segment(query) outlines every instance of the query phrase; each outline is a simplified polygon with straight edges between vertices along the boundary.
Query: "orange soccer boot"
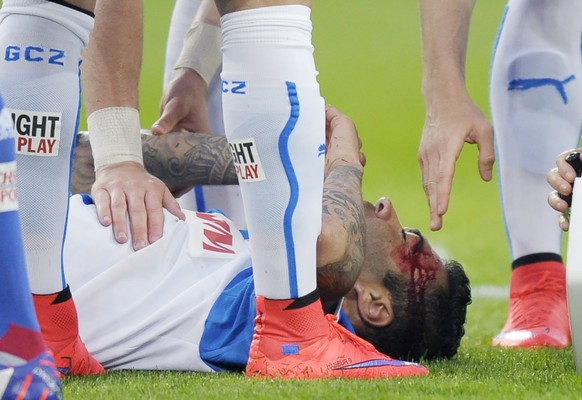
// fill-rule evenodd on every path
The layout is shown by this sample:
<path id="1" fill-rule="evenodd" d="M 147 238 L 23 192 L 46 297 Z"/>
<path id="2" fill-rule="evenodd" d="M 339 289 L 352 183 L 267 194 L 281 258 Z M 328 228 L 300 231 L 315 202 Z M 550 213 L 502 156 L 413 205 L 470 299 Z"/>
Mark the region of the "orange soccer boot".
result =
<path id="1" fill-rule="evenodd" d="M 562 263 L 555 261 L 546 261 L 520 266 L 512 271 L 510 290 L 509 312 L 507 320 L 500 333 L 492 339 L 493 346 L 513 348 L 533 348 L 544 346 L 563 348 L 570 345 L 571 341 L 566 293 L 566 286 L 565 269 Z"/>
<path id="2" fill-rule="evenodd" d="M 64 376 L 92 375 L 106 372 L 101 364 L 89 353 L 79 335 L 77 311 L 68 285 L 64 290 L 58 293 L 46 295 L 33 295 L 34 304 L 41 329 L 45 342 L 54 355 L 57 368 Z"/>
<path id="3" fill-rule="evenodd" d="M 400 378 L 426 375 L 429 371 L 419 364 L 395 360 L 379 352 L 369 343 L 353 334 L 338 324 L 334 315 L 324 316 L 321 303 L 318 296 L 311 296 L 313 300 L 303 301 L 311 295 L 308 295 L 301 299 L 293 300 L 270 300 L 261 296 L 257 297 L 257 316 L 255 320 L 255 330 L 250 350 L 246 372 L 248 376 L 267 378 L 298 379 L 341 378 L 373 379 L 380 378 Z"/>

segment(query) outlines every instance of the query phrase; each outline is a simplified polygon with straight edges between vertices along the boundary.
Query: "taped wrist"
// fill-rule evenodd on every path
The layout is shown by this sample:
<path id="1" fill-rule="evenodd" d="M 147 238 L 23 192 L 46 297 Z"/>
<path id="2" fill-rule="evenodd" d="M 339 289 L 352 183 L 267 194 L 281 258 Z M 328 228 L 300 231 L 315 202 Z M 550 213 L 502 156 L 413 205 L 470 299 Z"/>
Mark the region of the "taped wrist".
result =
<path id="1" fill-rule="evenodd" d="M 175 66 L 174 70 L 181 68 L 189 68 L 194 70 L 209 84 L 216 72 L 222 61 L 221 47 L 222 43 L 221 31 L 219 27 L 202 22 L 195 22 L 186 33 L 181 53 Z"/>
<path id="2" fill-rule="evenodd" d="M 103 166 L 126 161 L 132 161 L 137 162 L 143 165 L 143 156 L 141 144 L 140 126 L 139 113 L 136 109 L 127 107 L 112 107 L 99 110 L 92 113 L 87 120 L 90 141 L 94 160 L 94 166 L 96 171 Z"/>

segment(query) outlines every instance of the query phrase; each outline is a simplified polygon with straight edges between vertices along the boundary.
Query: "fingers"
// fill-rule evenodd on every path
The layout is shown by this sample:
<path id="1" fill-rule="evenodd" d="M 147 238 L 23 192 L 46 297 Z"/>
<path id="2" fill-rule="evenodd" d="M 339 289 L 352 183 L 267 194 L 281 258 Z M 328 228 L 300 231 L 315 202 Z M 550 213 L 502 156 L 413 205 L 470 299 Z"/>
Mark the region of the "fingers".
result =
<path id="1" fill-rule="evenodd" d="M 573 184 L 576 178 L 576 172 L 570 163 L 566 161 L 569 155 L 574 152 L 581 150 L 579 149 L 570 149 L 560 154 L 556 160 L 556 167 L 549 171 L 547 175 L 547 181 L 554 190 L 548 194 L 548 204 L 555 210 L 560 212 L 559 221 L 560 228 L 564 231 L 568 231 L 569 227 L 569 219 L 567 216 L 569 213 L 569 205 L 565 198 L 566 196 L 570 196 L 573 191 Z"/>
<path id="2" fill-rule="evenodd" d="M 566 213 L 568 209 L 568 205 L 566 201 L 562 198 L 561 198 L 559 193 L 557 191 L 553 191 L 549 193 L 548 198 L 548 204 L 555 210 L 561 213 Z"/>
<path id="3" fill-rule="evenodd" d="M 445 215 L 449 207 L 449 200 L 451 193 L 452 182 L 455 168 L 454 163 L 447 163 L 441 159 L 442 166 L 438 167 L 437 169 L 427 168 L 425 173 L 429 175 L 425 179 L 423 176 L 423 183 L 424 191 L 427 197 L 430 213 L 430 230 L 437 231 L 443 227 L 443 215 Z"/>
<path id="4" fill-rule="evenodd" d="M 333 107 L 328 105 L 326 108 L 326 143 L 327 147 L 326 158 L 326 165 L 333 166 L 337 162 L 347 162 L 354 166 L 363 167 L 366 161 L 365 157 L 361 151 L 362 142 L 358 135 L 357 129 L 351 119 Z"/>
<path id="5" fill-rule="evenodd" d="M 153 125 L 151 130 L 153 135 L 163 135 L 171 132 L 175 130 L 177 125 L 187 114 L 183 109 L 180 102 L 176 101 L 173 99 L 168 102 L 164 108 L 161 116 Z"/>
<path id="6" fill-rule="evenodd" d="M 559 221 L 559 225 L 561 229 L 565 232 L 567 232 L 569 229 L 569 222 L 567 218 L 566 218 L 564 214 L 560 214 Z"/>
<path id="7" fill-rule="evenodd" d="M 576 177 L 576 172 L 572 166 L 566 160 L 569 154 L 580 150 L 572 149 L 562 153 L 557 157 L 556 162 L 557 169 L 560 177 L 565 181 L 571 184 L 573 183 Z"/>
<path id="8" fill-rule="evenodd" d="M 442 217 L 448 210 L 449 201 L 455 167 L 456 157 L 440 157 L 437 155 L 438 159 L 433 161 L 430 157 L 420 158 L 423 181 L 423 187 L 429 203 L 430 217 L 430 229 L 434 231 L 440 230 L 443 224 Z"/>
<path id="9" fill-rule="evenodd" d="M 159 228 L 156 224 L 160 216 L 155 215 L 156 209 L 150 204 L 152 210 L 152 214 L 148 215 L 148 211 L 146 208 L 148 193 L 136 193 L 136 191 L 128 192 L 127 201 L 127 213 L 118 216 L 120 225 L 122 223 L 126 224 L 126 215 L 130 223 L 133 247 L 136 251 L 146 247 L 150 242 L 148 236 L 160 238 L 163 226 L 163 215 L 161 216 L 162 222 L 162 226 L 155 231 L 148 234 L 149 223 L 150 219 L 154 222 L 152 224 L 155 228 Z M 124 208 L 120 203 L 119 210 Z M 144 196 L 146 201 L 144 203 Z M 161 214 L 161 207 L 159 210 Z M 112 203 L 112 209 L 114 208 Z"/>
<path id="10" fill-rule="evenodd" d="M 103 189 L 97 189 L 92 191 L 92 195 L 96 208 L 99 220 L 104 226 L 108 226 L 112 225 L 115 240 L 120 243 L 126 243 L 128 240 L 128 234 L 126 218 L 126 203 L 124 195 L 118 191 L 111 191 Z"/>
<path id="11" fill-rule="evenodd" d="M 170 212 L 180 219 L 186 219 L 178 203 L 162 181 L 148 174 L 140 164 L 134 163 L 118 163 L 98 170 L 92 192 L 93 197 L 100 222 L 106 226 L 112 225 L 115 239 L 120 243 L 126 243 L 129 239 L 130 231 L 134 250 L 139 250 L 158 240 L 163 234 L 164 213 L 162 208 L 167 207 Z"/>
<path id="12" fill-rule="evenodd" d="M 478 148 L 479 155 L 478 156 L 478 166 L 481 178 L 485 181 L 490 181 L 492 178 L 492 171 L 495 160 L 494 144 L 493 137 L 493 127 L 488 123 L 486 126 L 482 126 L 478 131 L 478 137 L 476 141 Z"/>
<path id="13" fill-rule="evenodd" d="M 180 206 L 178 202 L 166 187 L 163 197 L 162 202 L 162 206 L 172 214 L 181 220 L 185 220 L 185 215 Z"/>
<path id="14" fill-rule="evenodd" d="M 572 192 L 572 186 L 571 181 L 565 179 L 558 168 L 554 168 L 548 172 L 547 177 L 547 181 L 550 185 L 556 192 L 566 196 L 570 195 Z M 570 175 L 575 176 L 573 169 L 571 171 L 567 170 L 565 173 L 570 177 Z M 572 167 L 567 164 L 562 167 L 569 169 Z"/>

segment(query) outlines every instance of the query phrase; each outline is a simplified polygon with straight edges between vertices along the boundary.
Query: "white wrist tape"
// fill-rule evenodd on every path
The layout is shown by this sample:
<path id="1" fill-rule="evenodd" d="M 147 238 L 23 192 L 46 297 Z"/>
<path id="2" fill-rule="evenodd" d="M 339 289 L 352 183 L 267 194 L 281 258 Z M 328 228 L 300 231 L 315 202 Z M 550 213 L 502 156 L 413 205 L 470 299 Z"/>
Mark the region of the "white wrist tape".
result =
<path id="1" fill-rule="evenodd" d="M 112 107 L 102 109 L 94 112 L 90 115 L 87 120 L 89 135 L 94 161 L 94 166 L 97 171 L 101 166 L 127 161 L 132 161 L 137 162 L 143 165 L 143 156 L 141 144 L 140 126 L 139 113 L 136 109 L 127 107 Z"/>
<path id="2" fill-rule="evenodd" d="M 181 68 L 189 68 L 194 70 L 209 84 L 216 72 L 222 61 L 222 54 L 221 50 L 222 40 L 220 28 L 216 26 L 202 22 L 195 22 L 186 33 L 181 53 L 175 66 L 174 70 Z"/>

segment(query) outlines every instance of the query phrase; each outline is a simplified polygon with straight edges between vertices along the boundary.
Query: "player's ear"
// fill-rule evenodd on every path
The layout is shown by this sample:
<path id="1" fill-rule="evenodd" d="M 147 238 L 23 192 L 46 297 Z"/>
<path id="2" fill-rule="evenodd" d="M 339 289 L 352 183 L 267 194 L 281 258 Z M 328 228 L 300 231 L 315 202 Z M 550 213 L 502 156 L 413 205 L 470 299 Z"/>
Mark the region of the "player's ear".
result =
<path id="1" fill-rule="evenodd" d="M 391 323 L 394 318 L 394 314 L 390 295 L 386 292 L 374 293 L 370 292 L 365 296 L 358 299 L 361 317 L 368 324 L 377 328 L 385 327 Z"/>

